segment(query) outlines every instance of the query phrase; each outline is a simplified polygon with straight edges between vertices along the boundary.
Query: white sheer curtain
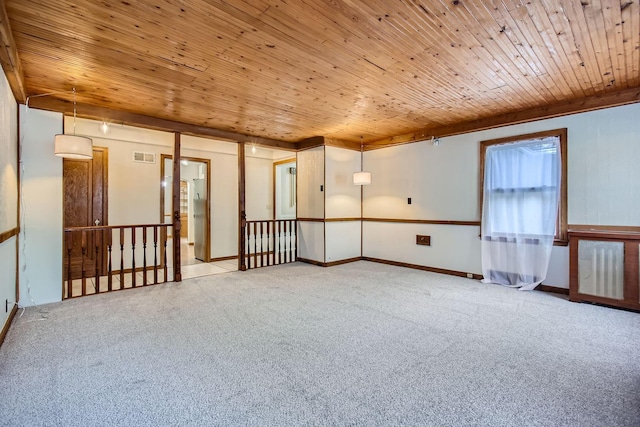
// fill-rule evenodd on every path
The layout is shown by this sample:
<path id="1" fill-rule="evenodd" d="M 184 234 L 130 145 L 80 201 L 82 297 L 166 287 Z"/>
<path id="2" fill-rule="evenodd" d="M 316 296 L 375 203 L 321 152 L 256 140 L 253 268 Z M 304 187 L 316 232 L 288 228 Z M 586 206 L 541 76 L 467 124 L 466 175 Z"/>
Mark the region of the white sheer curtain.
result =
<path id="1" fill-rule="evenodd" d="M 534 289 L 546 276 L 554 238 L 560 193 L 561 173 L 560 141 L 558 136 L 489 146 L 486 150 L 485 159 L 482 222 L 482 266 L 485 283 L 495 283 L 527 290 Z"/>

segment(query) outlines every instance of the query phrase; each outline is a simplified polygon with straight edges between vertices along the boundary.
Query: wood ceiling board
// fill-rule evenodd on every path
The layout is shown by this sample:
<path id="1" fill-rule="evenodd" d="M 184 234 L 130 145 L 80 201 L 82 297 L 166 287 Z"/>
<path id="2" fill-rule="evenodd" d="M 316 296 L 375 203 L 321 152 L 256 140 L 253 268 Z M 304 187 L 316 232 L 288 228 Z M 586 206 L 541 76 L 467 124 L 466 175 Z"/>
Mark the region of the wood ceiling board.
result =
<path id="1" fill-rule="evenodd" d="M 494 81 L 492 74 L 482 76 L 466 74 L 466 70 L 475 69 L 492 68 L 497 61 L 485 54 L 488 58 L 485 62 L 479 61 L 477 52 L 472 52 L 471 56 L 462 57 L 466 52 L 474 49 L 464 45 L 462 49 L 445 45 L 437 48 L 429 47 L 426 52 L 431 55 L 431 61 L 439 62 L 455 67 L 447 70 L 445 75 L 460 86 L 476 88 L 476 93 L 471 97 L 481 100 L 491 97 L 495 100 L 499 100 L 504 105 L 523 105 L 525 99 L 530 97 L 530 93 L 526 90 L 520 90 L 507 96 L 500 87 L 503 83 L 489 85 L 483 90 L 481 80 Z M 436 35 L 443 30 L 438 22 L 433 21 L 434 12 L 425 13 L 422 8 L 418 8 L 414 11 L 424 20 L 429 20 Z M 433 46 L 438 42 L 437 38 L 427 38 L 423 43 L 428 46 Z M 467 43 L 478 46 L 482 43 L 475 38 Z M 460 89 L 456 88 L 452 93 L 461 98 Z M 439 12 L 439 15 L 451 17 L 452 13 Z M 447 42 L 458 46 L 455 41 Z M 426 59 L 421 59 L 418 63 L 423 63 Z M 474 84 L 468 84 L 469 81 L 474 81 Z M 448 25 L 454 25 L 450 21 Z M 460 29 L 455 27 L 454 31 Z M 423 14 L 427 18 L 422 18 Z M 497 90 L 492 92 L 489 90 Z"/>
<path id="2" fill-rule="evenodd" d="M 0 62 L 9 83 L 15 99 L 19 102 L 25 102 L 26 97 L 26 93 L 24 77 L 22 65 L 18 55 L 15 41 L 13 37 L 13 31 L 7 14 L 4 0 L 0 0 L 0 41 L 2 44 L 2 48 L 0 48 Z"/>
<path id="3" fill-rule="evenodd" d="M 519 82 L 531 97 L 546 102 L 550 102 L 555 99 L 550 91 L 535 78 L 538 72 L 536 68 L 532 67 L 530 61 L 526 59 L 508 38 L 503 29 L 498 23 L 494 17 L 483 3 L 470 2 L 465 4 L 465 7 L 469 9 L 476 22 L 470 24 L 479 31 L 484 32 L 487 39 L 485 43 L 490 46 L 493 46 L 493 51 L 494 60 L 499 61 L 501 51 L 507 57 L 512 65 L 510 75 Z M 505 60 L 505 64 L 510 63 Z"/>
<path id="4" fill-rule="evenodd" d="M 547 16 L 550 24 L 567 59 L 569 66 L 566 72 L 573 72 L 580 85 L 582 91 L 585 96 L 590 96 L 594 95 L 596 91 L 592 83 L 593 78 L 597 78 L 597 74 L 594 74 L 592 68 L 587 68 L 576 45 L 574 33 L 569 19 L 566 14 L 564 9 L 557 1 L 549 0 L 544 0 L 540 3 L 536 3 L 539 9 L 543 6 L 548 12 Z"/>
<path id="5" fill-rule="evenodd" d="M 622 27 L 623 35 L 624 54 L 626 65 L 626 71 L 628 79 L 628 87 L 635 87 L 640 81 L 640 2 L 636 1 L 626 1 L 621 8 L 621 19 L 623 23 Z"/>
<path id="6" fill-rule="evenodd" d="M 406 134 L 367 143 L 364 150 L 382 148 L 388 146 L 425 140 L 433 136 L 438 137 L 457 135 L 474 131 L 478 131 L 539 120 L 557 117 L 577 112 L 585 112 L 610 107 L 625 105 L 640 102 L 640 88 L 632 88 L 625 90 L 567 102 L 560 104 L 504 114 L 504 115 L 481 119 L 464 123 L 460 123 L 444 126 L 426 128 Z"/>
<path id="7" fill-rule="evenodd" d="M 589 0 L 589 7 L 583 7 L 583 12 L 586 20 L 595 31 L 592 32 L 591 37 L 603 82 L 605 87 L 605 91 L 611 91 L 615 90 L 615 84 L 614 69 L 606 35 L 602 13 L 602 4 L 597 0 Z"/>
<path id="8" fill-rule="evenodd" d="M 578 97 L 582 97 L 586 96 L 583 86 L 578 79 L 574 71 L 580 64 L 579 57 L 577 61 L 570 54 L 568 55 L 553 26 L 550 16 L 555 14 L 553 9 L 546 10 L 541 2 L 532 3 L 528 2 L 518 6 L 525 9 L 529 17 L 534 28 L 530 28 L 531 32 L 540 34 L 540 41 L 544 47 L 543 51 L 547 51 L 556 68 L 553 72 L 558 72 L 555 70 L 567 70 L 562 75 L 569 91 L 569 96 Z"/>
<path id="9" fill-rule="evenodd" d="M 7 0 L 7 9 L 18 53 L 23 57 L 25 85 L 29 94 L 59 91 L 78 86 L 80 102 L 232 132 L 252 133 L 276 140 L 298 141 L 316 135 L 354 142 L 363 134 L 367 143 L 434 129 L 476 122 L 551 106 L 572 105 L 586 97 L 639 86 L 639 4 L 612 0 L 556 1 L 488 0 L 481 2 L 438 0 L 345 0 L 341 1 L 303 0 L 288 3 L 281 0 L 193 0 L 185 3 L 165 0 L 125 2 L 116 0 Z"/>
<path id="10" fill-rule="evenodd" d="M 620 7 L 613 7 L 610 5 L 603 5 L 601 12 L 606 35 L 607 42 L 613 67 L 613 85 L 619 89 L 626 88 L 627 86 L 625 58 L 623 56 L 624 49 L 622 35 L 622 26 L 621 11 Z"/>

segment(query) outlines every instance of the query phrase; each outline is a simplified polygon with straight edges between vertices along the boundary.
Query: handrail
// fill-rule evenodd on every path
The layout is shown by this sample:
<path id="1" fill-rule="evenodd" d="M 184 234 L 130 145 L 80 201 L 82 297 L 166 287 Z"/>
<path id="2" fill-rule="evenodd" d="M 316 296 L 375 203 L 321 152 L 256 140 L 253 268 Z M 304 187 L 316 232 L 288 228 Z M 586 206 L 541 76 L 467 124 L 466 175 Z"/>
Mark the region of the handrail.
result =
<path id="1" fill-rule="evenodd" d="M 142 286 L 166 282 L 169 280 L 169 253 L 167 245 L 170 224 L 131 224 L 127 225 L 113 225 L 77 227 L 64 227 L 66 255 L 64 266 L 63 299 L 136 287 L 138 283 L 137 275 L 141 274 Z M 101 282 L 106 280 L 107 288 L 101 287 Z M 86 286 L 93 285 L 93 291 Z M 152 279 L 147 275 L 152 272 Z"/>
<path id="2" fill-rule="evenodd" d="M 146 228 L 153 227 L 171 227 L 173 224 L 161 223 L 155 224 L 138 224 L 116 225 L 110 225 L 100 226 L 102 225 L 95 226 L 73 227 L 67 227 L 62 230 L 66 232 L 69 231 L 95 230 L 101 230 L 121 228 L 137 228 L 148 227 Z"/>

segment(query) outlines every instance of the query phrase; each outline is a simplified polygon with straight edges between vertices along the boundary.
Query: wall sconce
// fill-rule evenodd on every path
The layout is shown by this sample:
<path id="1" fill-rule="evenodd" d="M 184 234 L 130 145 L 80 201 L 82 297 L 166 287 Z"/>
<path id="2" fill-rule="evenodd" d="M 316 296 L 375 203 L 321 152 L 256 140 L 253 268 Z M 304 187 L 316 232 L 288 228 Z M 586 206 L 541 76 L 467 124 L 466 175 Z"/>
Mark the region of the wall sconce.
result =
<path id="1" fill-rule="evenodd" d="M 54 144 L 54 154 L 59 157 L 75 159 L 92 159 L 93 155 L 92 146 L 92 139 L 86 137 L 75 135 L 76 123 L 76 89 L 73 87 L 73 134 L 59 134 L 55 135 Z"/>

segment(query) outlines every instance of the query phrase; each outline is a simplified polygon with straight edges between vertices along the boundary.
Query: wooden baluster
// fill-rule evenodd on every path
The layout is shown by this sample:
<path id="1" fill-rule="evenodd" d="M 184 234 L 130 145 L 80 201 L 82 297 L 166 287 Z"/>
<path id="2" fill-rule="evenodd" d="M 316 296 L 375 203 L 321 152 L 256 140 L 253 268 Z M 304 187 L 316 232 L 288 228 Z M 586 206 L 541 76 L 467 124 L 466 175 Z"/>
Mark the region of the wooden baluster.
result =
<path id="1" fill-rule="evenodd" d="M 247 256 L 246 265 L 247 269 L 251 269 L 251 253 L 250 234 L 251 228 L 249 223 L 247 222 L 246 226 L 246 230 L 245 234 L 246 238 L 246 258 Z"/>
<path id="2" fill-rule="evenodd" d="M 288 253 L 287 228 L 287 222 L 285 219 L 284 224 L 284 263 L 286 263 L 288 262 L 287 257 Z"/>
<path id="3" fill-rule="evenodd" d="M 107 237 L 108 263 L 108 271 L 107 269 L 108 277 L 108 292 L 112 291 L 112 229 L 107 229 L 105 232 L 107 233 Z"/>
<path id="4" fill-rule="evenodd" d="M 292 248 L 292 235 L 291 220 L 289 220 L 287 221 L 288 225 L 288 249 L 289 247 L 288 254 L 288 262 L 292 262 L 292 256 L 291 258 Z"/>
<path id="5" fill-rule="evenodd" d="M 254 268 L 257 268 L 257 222 L 255 222 L 253 223 L 254 235 Z"/>
<path id="6" fill-rule="evenodd" d="M 284 256 L 283 256 L 285 265 L 288 261 L 287 260 L 287 254 L 289 253 L 289 249 L 287 246 L 287 222 L 285 219 L 284 224 L 284 246 Z"/>
<path id="7" fill-rule="evenodd" d="M 278 242 L 277 231 L 278 221 L 274 219 L 273 226 L 273 265 L 274 265 L 278 264 L 277 260 L 278 252 Z"/>
<path id="8" fill-rule="evenodd" d="M 277 243 L 278 249 L 277 253 L 278 259 L 278 264 L 282 264 L 281 249 L 281 221 L 277 221 Z"/>
<path id="9" fill-rule="evenodd" d="M 66 238 L 67 250 L 67 298 L 72 298 L 73 294 L 71 262 L 72 251 L 73 245 L 73 233 L 70 231 L 66 231 L 65 234 Z"/>
<path id="10" fill-rule="evenodd" d="M 164 283 L 168 282 L 168 272 L 167 247 L 167 242 L 168 226 L 163 226 L 161 236 L 163 244 L 164 277 Z"/>
<path id="11" fill-rule="evenodd" d="M 147 266 L 146 258 L 147 236 L 147 227 L 143 227 L 143 286 L 147 286 Z"/>
<path id="12" fill-rule="evenodd" d="M 293 244 L 292 240 L 293 236 L 292 224 L 291 220 L 288 221 L 289 225 L 289 262 L 292 262 L 293 259 L 292 254 L 293 248 Z"/>
<path id="13" fill-rule="evenodd" d="M 289 262 L 288 257 L 289 253 L 288 236 L 288 221 L 284 221 L 284 231 L 285 247 L 284 262 L 287 263 Z"/>
<path id="14" fill-rule="evenodd" d="M 119 235 L 120 242 L 120 285 L 119 289 L 123 289 L 124 287 L 124 227 L 120 227 L 120 237 Z"/>
<path id="15" fill-rule="evenodd" d="M 158 284 L 158 270 L 157 253 L 157 249 L 158 227 L 154 225 L 153 229 L 154 249 L 154 284 Z"/>
<path id="16" fill-rule="evenodd" d="M 287 224 L 286 220 L 283 220 L 283 229 L 281 238 L 283 247 L 282 248 L 282 253 L 283 263 L 287 263 Z"/>
<path id="17" fill-rule="evenodd" d="M 263 223 L 261 220 L 260 225 L 260 267 L 264 267 L 264 253 L 263 242 L 264 238 L 263 229 Z"/>
<path id="18" fill-rule="evenodd" d="M 95 269 L 95 284 L 94 288 L 96 293 L 100 293 L 100 273 L 99 268 L 100 264 L 99 259 L 100 261 L 100 256 L 99 251 L 101 243 L 101 230 L 93 230 L 95 247 L 95 257 L 94 261 Z"/>
<path id="19" fill-rule="evenodd" d="M 271 266 L 271 252 L 270 248 L 271 244 L 271 226 L 272 222 L 268 221 L 267 223 L 266 221 L 267 227 L 267 266 Z"/>
<path id="20" fill-rule="evenodd" d="M 85 265 L 86 247 L 86 231 L 82 229 L 81 236 L 81 251 L 82 255 L 81 260 L 81 269 L 82 295 L 86 295 L 86 281 L 84 263 Z"/>
<path id="21" fill-rule="evenodd" d="M 132 258 L 132 287 L 136 288 L 136 273 L 135 254 L 136 232 L 136 227 L 134 226 L 132 227 L 131 228 L 131 236 Z"/>

